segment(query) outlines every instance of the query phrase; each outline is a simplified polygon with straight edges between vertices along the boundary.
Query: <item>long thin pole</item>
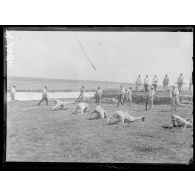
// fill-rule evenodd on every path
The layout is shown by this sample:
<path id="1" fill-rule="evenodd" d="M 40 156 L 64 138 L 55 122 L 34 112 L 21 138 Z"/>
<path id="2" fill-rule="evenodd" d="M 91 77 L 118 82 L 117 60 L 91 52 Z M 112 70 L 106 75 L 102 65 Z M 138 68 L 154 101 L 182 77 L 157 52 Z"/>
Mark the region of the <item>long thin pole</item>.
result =
<path id="1" fill-rule="evenodd" d="M 96 72 L 96 69 L 91 60 L 85 51 L 81 43 L 77 37 L 75 35 L 75 38 L 79 44 L 84 53 L 92 66 Z"/>

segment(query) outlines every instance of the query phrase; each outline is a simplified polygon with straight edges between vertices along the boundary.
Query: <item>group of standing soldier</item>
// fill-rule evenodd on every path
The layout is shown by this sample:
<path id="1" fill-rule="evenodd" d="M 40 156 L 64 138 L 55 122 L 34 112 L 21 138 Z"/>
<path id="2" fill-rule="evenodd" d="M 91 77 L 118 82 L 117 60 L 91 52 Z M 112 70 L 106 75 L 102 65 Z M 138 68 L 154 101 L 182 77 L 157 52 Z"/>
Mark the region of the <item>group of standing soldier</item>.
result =
<path id="1" fill-rule="evenodd" d="M 178 85 L 178 89 L 179 93 L 181 92 L 183 84 L 184 84 L 184 81 L 183 74 L 181 73 L 178 78 L 176 84 Z M 163 80 L 163 85 L 164 91 L 169 91 L 169 87 L 168 89 L 169 83 L 169 78 L 167 74 L 166 74 Z M 140 91 L 141 90 L 142 82 L 141 75 L 139 75 L 136 80 L 136 87 L 136 91 Z M 152 85 L 154 89 L 155 92 L 157 89 L 158 83 L 158 79 L 157 75 L 155 75 L 152 80 Z M 149 78 L 147 74 L 146 77 L 144 79 L 144 90 L 147 91 L 149 90 Z M 192 75 L 190 78 L 189 87 L 189 91 L 191 90 L 192 84 L 192 80 L 193 82 Z"/>
<path id="2" fill-rule="evenodd" d="M 103 92 L 101 88 L 99 87 L 97 87 L 97 89 L 95 93 L 96 104 L 99 105 L 100 105 Z M 78 101 L 81 102 L 83 102 L 85 97 L 85 86 L 82 86 L 80 89 L 80 93 L 78 97 Z"/>
<path id="3" fill-rule="evenodd" d="M 140 91 L 141 89 L 142 82 L 141 77 L 141 76 L 140 74 L 136 80 L 136 91 Z M 146 77 L 144 79 L 144 89 L 146 92 L 149 91 L 149 78 L 147 74 Z M 152 84 L 155 92 L 157 89 L 158 79 L 157 75 L 155 75 L 152 81 Z"/>
<path id="4" fill-rule="evenodd" d="M 142 82 L 141 77 L 141 76 L 140 74 L 136 80 L 136 91 L 140 91 L 141 89 Z M 146 92 L 149 91 L 149 78 L 147 74 L 146 77 L 144 79 L 144 84 L 143 82 L 144 86 L 144 89 Z M 152 85 L 155 92 L 157 89 L 158 79 L 157 75 L 155 75 L 152 81 Z"/>
<path id="5" fill-rule="evenodd" d="M 120 88 L 120 90 L 118 98 L 118 104 L 117 106 L 121 105 L 123 107 L 125 102 L 125 98 L 128 103 L 130 107 L 132 103 L 132 89 L 130 86 L 126 91 L 123 85 L 121 83 Z M 145 109 L 148 110 L 150 110 L 153 106 L 153 100 L 155 92 L 155 86 L 154 88 L 153 84 L 149 90 L 149 83 L 148 86 L 146 88 L 146 105 Z"/>
<path id="6" fill-rule="evenodd" d="M 121 83 L 120 88 L 120 90 L 118 98 L 118 104 L 117 106 L 121 105 L 123 107 L 125 102 L 125 98 L 126 99 L 129 105 L 130 106 L 131 106 L 132 100 L 132 89 L 130 86 L 126 91 L 123 85 Z"/>

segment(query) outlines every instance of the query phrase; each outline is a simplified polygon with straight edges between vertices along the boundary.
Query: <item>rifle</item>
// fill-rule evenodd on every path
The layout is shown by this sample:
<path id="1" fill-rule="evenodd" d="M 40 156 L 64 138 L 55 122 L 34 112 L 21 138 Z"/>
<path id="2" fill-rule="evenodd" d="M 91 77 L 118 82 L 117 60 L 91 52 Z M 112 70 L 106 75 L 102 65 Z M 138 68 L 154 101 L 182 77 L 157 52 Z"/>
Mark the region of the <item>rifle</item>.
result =
<path id="1" fill-rule="evenodd" d="M 75 38 L 78 43 L 83 51 L 83 52 L 92 66 L 95 71 L 96 71 L 96 69 L 91 60 L 85 51 L 81 43 L 77 37 L 75 35 Z"/>

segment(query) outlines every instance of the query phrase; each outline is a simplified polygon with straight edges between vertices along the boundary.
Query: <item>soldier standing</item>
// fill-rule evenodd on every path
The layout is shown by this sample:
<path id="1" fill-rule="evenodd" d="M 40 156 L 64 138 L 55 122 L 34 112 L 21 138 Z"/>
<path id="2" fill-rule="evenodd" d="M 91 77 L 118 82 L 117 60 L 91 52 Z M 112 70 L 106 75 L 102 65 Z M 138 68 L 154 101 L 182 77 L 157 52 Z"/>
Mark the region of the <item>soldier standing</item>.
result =
<path id="1" fill-rule="evenodd" d="M 42 99 L 39 101 L 38 106 L 40 106 L 40 103 L 44 101 L 46 102 L 46 105 L 48 105 L 48 99 L 47 90 L 47 86 L 45 86 L 42 92 Z"/>

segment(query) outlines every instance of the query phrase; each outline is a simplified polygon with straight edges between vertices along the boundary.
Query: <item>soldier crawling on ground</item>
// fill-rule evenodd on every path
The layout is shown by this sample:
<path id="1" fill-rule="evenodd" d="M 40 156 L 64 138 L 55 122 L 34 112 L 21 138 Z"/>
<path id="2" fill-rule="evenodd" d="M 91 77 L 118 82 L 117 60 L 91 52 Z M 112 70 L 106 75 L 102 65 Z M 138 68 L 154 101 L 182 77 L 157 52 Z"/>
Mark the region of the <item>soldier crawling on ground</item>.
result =
<path id="1" fill-rule="evenodd" d="M 76 107 L 75 112 L 74 110 L 73 114 L 81 113 L 79 114 L 85 114 L 83 113 L 91 111 L 88 104 L 86 103 L 82 103 L 84 102 L 77 104 Z"/>
<path id="2" fill-rule="evenodd" d="M 104 110 L 101 106 L 97 105 L 95 109 L 90 113 L 92 114 L 96 114 L 96 116 L 92 117 L 89 118 L 92 119 L 96 119 L 103 118 L 101 119 L 106 118 L 109 116 L 106 110 Z"/>
<path id="3" fill-rule="evenodd" d="M 130 115 L 129 114 L 126 110 L 126 112 L 120 111 L 116 111 L 110 115 L 109 116 L 107 120 L 107 124 L 110 124 L 110 120 L 113 118 L 115 118 L 119 120 L 116 122 L 121 122 L 122 126 L 125 126 L 125 123 L 129 123 L 127 124 L 134 122 L 138 120 L 142 120 L 143 121 L 145 120 L 145 116 L 135 117 L 134 117 Z"/>
<path id="4" fill-rule="evenodd" d="M 185 119 L 177 115 L 173 114 L 172 113 L 171 118 L 169 122 L 170 127 L 174 128 L 175 127 L 180 127 L 178 128 L 183 127 L 183 131 L 184 130 L 187 128 L 192 128 L 193 126 L 193 117 L 190 119 Z"/>

